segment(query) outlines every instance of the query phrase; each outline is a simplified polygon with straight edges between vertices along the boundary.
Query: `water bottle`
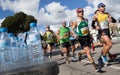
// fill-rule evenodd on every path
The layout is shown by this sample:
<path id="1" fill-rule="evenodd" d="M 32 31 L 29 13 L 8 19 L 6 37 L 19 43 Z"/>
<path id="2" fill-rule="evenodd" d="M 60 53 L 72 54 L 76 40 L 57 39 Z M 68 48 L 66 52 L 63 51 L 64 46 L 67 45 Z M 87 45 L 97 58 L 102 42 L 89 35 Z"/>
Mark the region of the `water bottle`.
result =
<path id="1" fill-rule="evenodd" d="M 17 62 L 18 60 L 18 62 L 22 60 L 22 50 L 20 46 L 21 45 L 20 40 L 18 37 L 15 37 L 16 42 L 17 42 L 15 55 L 16 59 Z"/>
<path id="2" fill-rule="evenodd" d="M 21 48 L 20 52 L 20 56 L 23 60 L 24 57 L 25 59 L 27 55 L 27 45 L 26 44 L 22 38 L 19 38 L 20 50 Z"/>
<path id="3" fill-rule="evenodd" d="M 7 28 L 0 28 L 1 35 L 0 38 L 0 49 L 1 53 L 0 54 L 2 59 L 2 63 L 6 65 L 7 64 L 12 64 L 12 58 L 11 45 L 11 41 L 9 37 L 8 36 L 7 32 Z"/>
<path id="4" fill-rule="evenodd" d="M 0 47 L 0 66 L 1 66 L 4 59 L 3 56 L 4 58 L 4 52 Z M 1 27 L 0 29 L 0 38 L 1 36 Z"/>
<path id="5" fill-rule="evenodd" d="M 24 41 L 25 41 L 26 33 L 25 31 L 24 33 L 20 33 L 18 34 L 18 38 Z"/>
<path id="6" fill-rule="evenodd" d="M 14 62 L 18 60 L 18 54 L 17 43 L 17 39 L 16 41 L 15 37 L 13 33 L 9 33 L 8 35 L 11 41 L 11 47 L 12 59 L 13 63 Z"/>
<path id="7" fill-rule="evenodd" d="M 36 29 L 36 23 L 32 22 L 34 23 L 30 23 L 30 30 L 27 35 L 27 41 L 26 39 L 28 49 L 29 59 L 33 59 L 32 60 L 36 59 L 39 60 L 37 59 L 42 60 L 43 58 L 43 52 L 41 42 L 40 32 L 39 34 L 37 27 Z"/>

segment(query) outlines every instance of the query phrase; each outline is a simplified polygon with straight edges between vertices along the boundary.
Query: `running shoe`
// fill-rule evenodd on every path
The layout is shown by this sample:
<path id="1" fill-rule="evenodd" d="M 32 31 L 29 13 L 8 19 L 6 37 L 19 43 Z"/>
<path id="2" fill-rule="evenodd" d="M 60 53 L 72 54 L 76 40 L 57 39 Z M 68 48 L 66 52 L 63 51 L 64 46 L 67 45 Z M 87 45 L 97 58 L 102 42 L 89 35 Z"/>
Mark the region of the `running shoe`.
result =
<path id="1" fill-rule="evenodd" d="M 49 52 L 49 56 L 47 57 L 51 58 L 52 56 L 52 52 Z"/>
<path id="2" fill-rule="evenodd" d="M 70 64 L 70 60 L 68 59 L 66 59 L 65 63 L 68 64 Z"/>
<path id="3" fill-rule="evenodd" d="M 77 61 L 77 56 L 76 58 L 74 54 L 72 57 L 72 61 L 75 62 Z"/>
<path id="4" fill-rule="evenodd" d="M 99 57 L 98 59 L 98 63 L 100 70 L 103 66 L 104 68 L 104 64 L 101 57 Z"/>
<path id="5" fill-rule="evenodd" d="M 94 66 L 96 72 L 100 72 L 101 70 L 100 66 L 97 64 Z"/>
<path id="6" fill-rule="evenodd" d="M 107 56 L 103 56 L 102 54 L 101 58 L 103 62 L 105 65 L 106 67 L 108 65 Z"/>

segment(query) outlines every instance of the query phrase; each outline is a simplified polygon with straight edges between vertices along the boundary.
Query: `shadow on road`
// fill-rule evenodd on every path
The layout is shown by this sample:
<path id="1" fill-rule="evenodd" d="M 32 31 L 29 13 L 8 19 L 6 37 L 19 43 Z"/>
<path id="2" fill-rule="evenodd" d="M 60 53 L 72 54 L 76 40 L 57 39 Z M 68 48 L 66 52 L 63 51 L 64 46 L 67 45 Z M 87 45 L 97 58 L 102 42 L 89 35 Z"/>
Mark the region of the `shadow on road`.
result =
<path id="1" fill-rule="evenodd" d="M 97 72 L 99 73 L 106 73 L 106 71 L 101 70 L 99 71 Z"/>

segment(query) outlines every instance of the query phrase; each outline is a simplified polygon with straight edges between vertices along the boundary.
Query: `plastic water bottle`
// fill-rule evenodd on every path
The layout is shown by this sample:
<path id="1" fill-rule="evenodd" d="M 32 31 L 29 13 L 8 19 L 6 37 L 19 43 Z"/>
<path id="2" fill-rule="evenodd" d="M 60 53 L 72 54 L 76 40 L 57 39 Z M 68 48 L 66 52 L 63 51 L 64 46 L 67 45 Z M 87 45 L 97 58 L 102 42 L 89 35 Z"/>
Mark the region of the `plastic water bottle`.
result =
<path id="1" fill-rule="evenodd" d="M 8 35 L 11 41 L 11 46 L 12 58 L 13 63 L 14 62 L 18 60 L 18 54 L 17 43 L 17 39 L 16 41 L 15 37 L 13 33 L 9 33 Z"/>
<path id="2" fill-rule="evenodd" d="M 23 39 L 21 38 L 19 38 L 19 42 L 20 46 L 19 44 L 20 48 L 20 55 L 22 59 L 25 58 L 26 58 L 27 54 L 27 46 Z"/>
<path id="3" fill-rule="evenodd" d="M 15 39 L 17 42 L 16 52 L 15 53 L 16 61 L 21 61 L 22 56 L 21 52 L 22 54 L 22 50 L 20 46 L 21 45 L 20 40 L 18 37 L 15 37 Z"/>
<path id="4" fill-rule="evenodd" d="M 3 51 L 0 47 L 0 67 L 2 65 L 4 58 L 4 49 Z M 0 29 L 0 38 L 1 36 L 1 27 Z"/>
<path id="5" fill-rule="evenodd" d="M 37 59 L 38 60 L 42 60 L 43 58 L 43 52 L 41 42 L 40 32 L 39 34 L 37 27 L 36 29 L 36 23 L 30 23 L 30 30 L 28 34 L 27 35 L 27 40 L 26 40 L 28 48 L 29 59 L 36 60 Z"/>
<path id="6" fill-rule="evenodd" d="M 0 28 L 1 33 L 0 40 L 0 49 L 1 53 L 0 54 L 2 59 L 2 63 L 5 64 L 12 64 L 12 58 L 11 45 L 11 41 L 9 37 L 8 36 L 7 32 L 7 28 Z"/>
<path id="7" fill-rule="evenodd" d="M 26 33 L 26 32 L 22 33 L 19 33 L 18 36 L 19 39 L 22 39 L 22 41 L 25 41 Z"/>

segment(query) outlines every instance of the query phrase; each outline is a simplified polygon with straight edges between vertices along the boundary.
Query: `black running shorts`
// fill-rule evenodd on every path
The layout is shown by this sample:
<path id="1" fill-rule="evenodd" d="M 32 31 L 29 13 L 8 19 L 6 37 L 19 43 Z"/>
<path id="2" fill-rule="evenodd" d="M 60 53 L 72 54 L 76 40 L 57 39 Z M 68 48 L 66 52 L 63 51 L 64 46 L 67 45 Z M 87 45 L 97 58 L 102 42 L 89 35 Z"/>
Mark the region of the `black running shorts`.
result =
<path id="1" fill-rule="evenodd" d="M 89 46 L 90 48 L 90 39 L 89 35 L 87 36 L 79 36 L 78 39 L 79 43 L 80 42 L 82 48 Z"/>

